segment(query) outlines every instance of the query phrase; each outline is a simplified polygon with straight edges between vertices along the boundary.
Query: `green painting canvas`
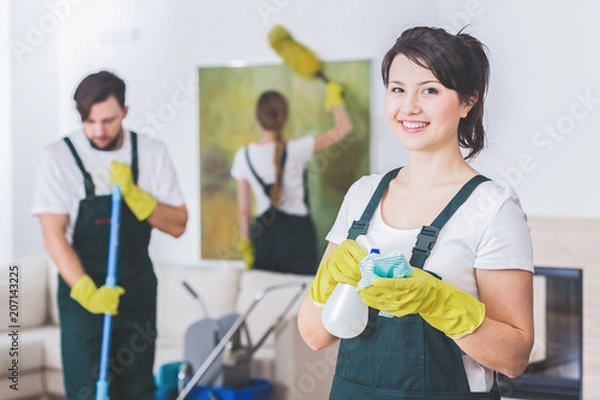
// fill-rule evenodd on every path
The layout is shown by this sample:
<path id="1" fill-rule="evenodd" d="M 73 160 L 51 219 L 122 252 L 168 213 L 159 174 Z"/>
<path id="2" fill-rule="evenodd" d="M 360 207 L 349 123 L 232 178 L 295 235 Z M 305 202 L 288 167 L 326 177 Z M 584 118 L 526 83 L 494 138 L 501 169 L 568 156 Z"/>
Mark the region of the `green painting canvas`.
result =
<path id="1" fill-rule="evenodd" d="M 284 133 L 285 138 L 294 138 L 308 135 L 317 136 L 333 126 L 333 115 L 324 109 L 323 103 L 325 88 L 323 81 L 306 79 L 294 74 L 284 64 L 240 67 L 212 67 L 199 69 L 200 156 L 201 220 L 201 259 L 242 259 L 235 247 L 240 237 L 237 207 L 236 180 L 229 175 L 235 153 L 239 148 L 259 139 L 262 131 L 255 118 L 255 104 L 260 94 L 267 90 L 276 90 L 285 95 L 289 102 L 290 114 Z M 369 129 L 370 61 L 326 62 L 324 70 L 328 77 L 344 85 L 346 105 L 354 128 L 348 137 L 321 153 L 316 154 L 308 165 L 309 202 L 316 230 L 319 253 L 323 252 L 327 244 L 325 237 L 334 221 L 346 191 L 357 179 L 369 172 Z"/>

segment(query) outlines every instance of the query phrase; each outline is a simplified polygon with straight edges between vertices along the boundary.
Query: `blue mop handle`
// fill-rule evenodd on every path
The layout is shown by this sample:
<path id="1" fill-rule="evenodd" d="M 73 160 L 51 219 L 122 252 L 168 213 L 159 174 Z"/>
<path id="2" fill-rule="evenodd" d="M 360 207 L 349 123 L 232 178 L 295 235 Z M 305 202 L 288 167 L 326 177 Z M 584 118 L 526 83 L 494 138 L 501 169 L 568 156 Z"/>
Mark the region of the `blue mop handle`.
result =
<path id="1" fill-rule="evenodd" d="M 122 196 L 120 186 L 114 184 L 112 192 L 112 203 L 110 229 L 107 273 L 105 285 L 113 289 L 116 285 L 116 273 L 118 261 L 118 252 L 121 205 Z M 108 383 L 107 379 L 108 369 L 108 363 L 111 340 L 112 318 L 111 314 L 104 314 L 104 318 L 100 364 L 99 377 L 97 384 L 96 400 L 106 400 L 108 397 Z"/>

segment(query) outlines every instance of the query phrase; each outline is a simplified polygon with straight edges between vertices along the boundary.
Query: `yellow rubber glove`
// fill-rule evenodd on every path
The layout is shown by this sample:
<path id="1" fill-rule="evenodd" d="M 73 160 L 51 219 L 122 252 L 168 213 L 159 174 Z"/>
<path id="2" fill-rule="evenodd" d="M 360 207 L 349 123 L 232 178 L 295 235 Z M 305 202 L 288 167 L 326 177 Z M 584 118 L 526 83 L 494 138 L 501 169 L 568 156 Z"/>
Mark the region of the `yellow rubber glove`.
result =
<path id="1" fill-rule="evenodd" d="M 414 272 L 411 277 L 397 279 L 383 278 L 377 278 L 372 281 L 373 285 L 360 290 L 359 293 L 364 303 L 373 308 L 387 312 L 398 317 L 418 313 L 433 327 L 443 332 L 450 337 L 456 339 L 471 333 L 479 327 L 485 318 L 485 308 L 484 304 L 472 296 L 418 268 L 413 268 Z"/>
<path id="2" fill-rule="evenodd" d="M 110 288 L 104 285 L 98 289 L 90 276 L 86 274 L 79 279 L 72 287 L 70 293 L 70 297 L 77 301 L 77 302 L 92 314 L 102 314 L 107 313 L 113 315 L 118 315 L 117 311 L 119 303 L 119 297 L 126 292 L 122 287 L 118 286 L 114 288 Z"/>
<path id="3" fill-rule="evenodd" d="M 360 261 L 367 255 L 364 249 L 357 243 L 353 240 L 348 239 L 343 242 L 331 252 L 321 265 L 310 287 L 310 296 L 314 303 L 319 306 L 323 306 L 327 301 L 336 286 L 338 282 L 350 284 L 356 286 L 361 278 L 361 274 L 359 266 Z"/>
<path id="4" fill-rule="evenodd" d="M 241 239 L 237 244 L 238 249 L 242 256 L 246 265 L 246 269 L 252 269 L 254 265 L 255 258 L 254 254 L 254 250 L 250 239 Z"/>
<path id="5" fill-rule="evenodd" d="M 325 109 L 329 110 L 333 107 L 339 105 L 344 105 L 343 94 L 343 88 L 341 84 L 335 81 L 331 81 L 326 84 L 325 95 Z"/>
<path id="6" fill-rule="evenodd" d="M 130 166 L 116 161 L 111 162 L 111 184 L 120 184 L 122 195 L 125 202 L 136 217 L 140 222 L 146 219 L 152 214 L 158 203 L 150 194 L 137 186 L 134 182 Z"/>

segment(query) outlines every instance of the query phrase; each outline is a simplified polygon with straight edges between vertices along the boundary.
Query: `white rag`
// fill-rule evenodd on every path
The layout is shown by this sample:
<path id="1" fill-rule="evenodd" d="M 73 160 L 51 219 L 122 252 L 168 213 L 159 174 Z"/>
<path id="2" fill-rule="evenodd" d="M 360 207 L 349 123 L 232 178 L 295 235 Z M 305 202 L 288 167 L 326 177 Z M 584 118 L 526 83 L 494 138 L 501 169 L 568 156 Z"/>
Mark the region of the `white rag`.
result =
<path id="1" fill-rule="evenodd" d="M 361 272 L 361 279 L 358 283 L 358 288 L 363 289 L 372 285 L 372 280 L 379 277 L 384 278 L 404 278 L 412 275 L 413 271 L 402 252 L 397 250 L 383 256 L 377 253 L 371 253 L 361 260 L 359 264 Z M 394 316 L 381 310 L 378 315 L 385 317 L 392 317 Z"/>

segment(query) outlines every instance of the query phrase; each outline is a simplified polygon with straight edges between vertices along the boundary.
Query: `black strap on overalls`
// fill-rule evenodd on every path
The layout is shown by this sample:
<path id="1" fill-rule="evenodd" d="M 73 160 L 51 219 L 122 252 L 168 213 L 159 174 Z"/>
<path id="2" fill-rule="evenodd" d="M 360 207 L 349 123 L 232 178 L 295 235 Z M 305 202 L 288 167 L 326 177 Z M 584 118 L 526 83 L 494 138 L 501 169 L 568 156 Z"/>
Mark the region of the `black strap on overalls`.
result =
<path id="1" fill-rule="evenodd" d="M 271 190 L 274 184 L 266 184 L 262 179 L 257 173 L 254 168 L 250 160 L 248 146 L 245 149 L 245 154 L 246 160 L 251 171 L 253 175 L 258 182 L 262 188 L 265 194 L 269 199 L 271 196 Z M 280 167 L 282 172 L 278 181 L 278 183 L 281 187 L 282 183 L 283 170 L 287 156 L 287 150 L 285 147 L 280 163 Z"/>
<path id="2" fill-rule="evenodd" d="M 335 373 L 330 396 L 332 400 L 362 400 L 369 398 L 380 400 L 500 400 L 496 385 L 487 393 L 471 393 L 463 364 L 461 352 L 457 345 L 442 332 L 432 327 L 419 314 L 412 314 L 399 318 L 387 318 L 379 316 L 379 311 L 369 308 L 369 324 L 361 336 L 351 339 L 341 339 Z M 477 175 L 464 185 L 434 221 L 429 225 L 422 228 L 412 252 L 410 264 L 422 269 L 442 228 L 478 185 L 489 179 Z M 354 239 L 361 234 L 367 234 L 370 220 L 390 182 L 398 173 L 398 167 L 384 175 L 360 218 L 354 222 L 348 232 L 348 239 Z"/>
<path id="3" fill-rule="evenodd" d="M 82 161 L 74 147 L 71 140 L 67 137 L 62 138 L 69 148 L 84 178 L 84 182 L 86 198 L 90 198 L 95 196 L 95 186 L 90 175 L 85 168 Z M 137 141 L 137 133 L 131 132 L 131 136 L 132 156 L 131 167 L 134 183 L 137 184 L 139 172 L 138 162 Z"/>

